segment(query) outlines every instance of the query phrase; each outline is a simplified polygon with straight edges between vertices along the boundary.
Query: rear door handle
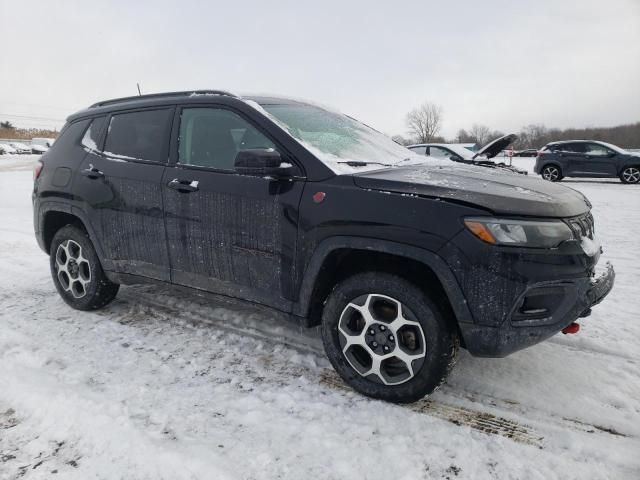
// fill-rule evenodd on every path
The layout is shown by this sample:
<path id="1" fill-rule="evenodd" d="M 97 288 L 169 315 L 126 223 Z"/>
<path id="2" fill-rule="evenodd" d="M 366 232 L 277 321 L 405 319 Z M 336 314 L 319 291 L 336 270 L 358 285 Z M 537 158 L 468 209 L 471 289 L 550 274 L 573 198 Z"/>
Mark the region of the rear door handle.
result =
<path id="1" fill-rule="evenodd" d="M 189 193 L 194 192 L 199 190 L 198 181 L 196 180 L 178 180 L 177 178 L 170 181 L 167 185 L 168 187 L 178 191 L 182 193 Z"/>
<path id="2" fill-rule="evenodd" d="M 81 171 L 82 175 L 86 176 L 92 179 L 96 179 L 99 178 L 104 177 L 104 173 L 90 164 L 89 168 L 86 169 Z"/>

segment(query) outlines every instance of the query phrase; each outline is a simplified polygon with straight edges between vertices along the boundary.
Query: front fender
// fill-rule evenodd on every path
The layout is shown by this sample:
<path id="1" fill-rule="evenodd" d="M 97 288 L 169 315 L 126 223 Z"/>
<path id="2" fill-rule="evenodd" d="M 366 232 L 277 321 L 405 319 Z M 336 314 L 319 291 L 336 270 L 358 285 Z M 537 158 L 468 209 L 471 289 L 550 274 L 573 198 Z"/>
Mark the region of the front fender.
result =
<path id="1" fill-rule="evenodd" d="M 335 236 L 323 240 L 316 248 L 307 266 L 302 280 L 298 298 L 293 307 L 293 314 L 302 317 L 307 317 L 309 313 L 314 287 L 323 264 L 331 252 L 340 249 L 350 249 L 377 252 L 395 255 L 417 261 L 431 269 L 439 280 L 450 302 L 452 308 L 459 322 L 470 323 L 474 322 L 461 289 L 454 275 L 443 259 L 435 253 L 416 247 L 389 241 L 364 237 L 344 236 Z"/>

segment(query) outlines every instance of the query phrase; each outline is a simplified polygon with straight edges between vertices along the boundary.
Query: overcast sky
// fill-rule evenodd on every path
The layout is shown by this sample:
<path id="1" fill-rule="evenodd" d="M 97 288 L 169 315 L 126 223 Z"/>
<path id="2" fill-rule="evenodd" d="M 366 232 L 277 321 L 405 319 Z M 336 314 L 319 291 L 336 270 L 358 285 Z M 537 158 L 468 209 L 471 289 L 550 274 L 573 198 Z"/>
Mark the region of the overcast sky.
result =
<path id="1" fill-rule="evenodd" d="M 306 98 L 335 107 L 389 134 L 406 134 L 405 114 L 425 100 L 441 104 L 444 114 L 443 134 L 452 138 L 458 130 L 479 123 L 508 132 L 534 122 L 559 127 L 609 126 L 640 121 L 640 0 L 568 0 L 348 1 L 189 1 L 60 1 L 0 0 L 2 50 L 0 72 L 0 120 L 8 119 L 18 126 L 61 126 L 59 119 L 97 100 L 136 94 L 136 82 L 140 82 L 144 93 L 199 88 L 222 88 L 237 92 L 271 93 Z"/>

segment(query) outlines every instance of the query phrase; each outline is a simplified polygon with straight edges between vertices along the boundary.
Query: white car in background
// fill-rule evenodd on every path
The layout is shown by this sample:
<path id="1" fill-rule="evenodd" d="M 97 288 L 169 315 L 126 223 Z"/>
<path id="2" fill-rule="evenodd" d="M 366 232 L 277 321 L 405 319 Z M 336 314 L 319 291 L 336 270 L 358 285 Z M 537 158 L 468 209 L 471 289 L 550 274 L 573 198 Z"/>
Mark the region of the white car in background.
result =
<path id="1" fill-rule="evenodd" d="M 37 144 L 31 144 L 31 153 L 36 154 L 42 154 L 48 151 L 49 147 Z"/>
<path id="2" fill-rule="evenodd" d="M 448 144 L 434 143 L 410 145 L 406 147 L 415 153 L 436 158 L 447 159 L 457 162 L 505 170 L 515 173 L 527 175 L 527 171 L 501 162 L 490 161 L 517 139 L 517 135 L 513 134 L 509 134 L 498 138 L 474 152 L 462 145 L 458 144 Z"/>
<path id="3" fill-rule="evenodd" d="M 42 146 L 48 148 L 46 149 L 51 148 L 56 139 L 52 138 L 45 138 L 37 137 L 32 139 L 31 140 L 31 146 L 37 145 Z"/>
<path id="4" fill-rule="evenodd" d="M 10 142 L 9 145 L 15 149 L 17 154 L 28 154 L 32 153 L 32 151 L 30 147 L 20 142 Z"/>
<path id="5" fill-rule="evenodd" d="M 4 143 L 0 143 L 0 154 L 16 154 L 17 152 L 11 145 Z"/>

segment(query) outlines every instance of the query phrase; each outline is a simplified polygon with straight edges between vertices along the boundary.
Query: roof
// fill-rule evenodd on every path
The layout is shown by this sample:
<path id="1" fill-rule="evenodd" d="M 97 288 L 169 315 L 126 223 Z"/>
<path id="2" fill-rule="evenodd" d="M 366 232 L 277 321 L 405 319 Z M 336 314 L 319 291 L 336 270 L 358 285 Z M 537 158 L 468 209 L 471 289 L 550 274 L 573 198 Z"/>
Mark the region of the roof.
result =
<path id="1" fill-rule="evenodd" d="M 71 121 L 81 118 L 98 114 L 108 113 L 116 108 L 124 109 L 134 107 L 146 107 L 161 104 L 174 100 L 178 101 L 187 99 L 196 100 L 200 100 L 207 97 L 224 97 L 229 99 L 244 100 L 252 100 L 262 105 L 285 104 L 301 104 L 306 102 L 283 97 L 255 95 L 241 96 L 223 90 L 189 90 L 185 91 L 167 92 L 117 98 L 96 102 L 87 108 L 70 115 L 66 120 Z"/>
<path id="2" fill-rule="evenodd" d="M 595 142 L 602 143 L 601 141 L 595 140 L 588 140 L 583 139 L 579 140 L 565 140 L 549 142 L 548 144 L 563 144 L 567 143 L 586 142 Z"/>
<path id="3" fill-rule="evenodd" d="M 91 105 L 89 108 L 94 108 L 103 106 L 149 99 L 163 99 L 175 97 L 179 97 L 205 95 L 222 95 L 234 97 L 238 96 L 229 92 L 221 90 L 187 90 L 189 91 L 168 92 L 149 94 L 117 98 L 98 102 Z"/>

